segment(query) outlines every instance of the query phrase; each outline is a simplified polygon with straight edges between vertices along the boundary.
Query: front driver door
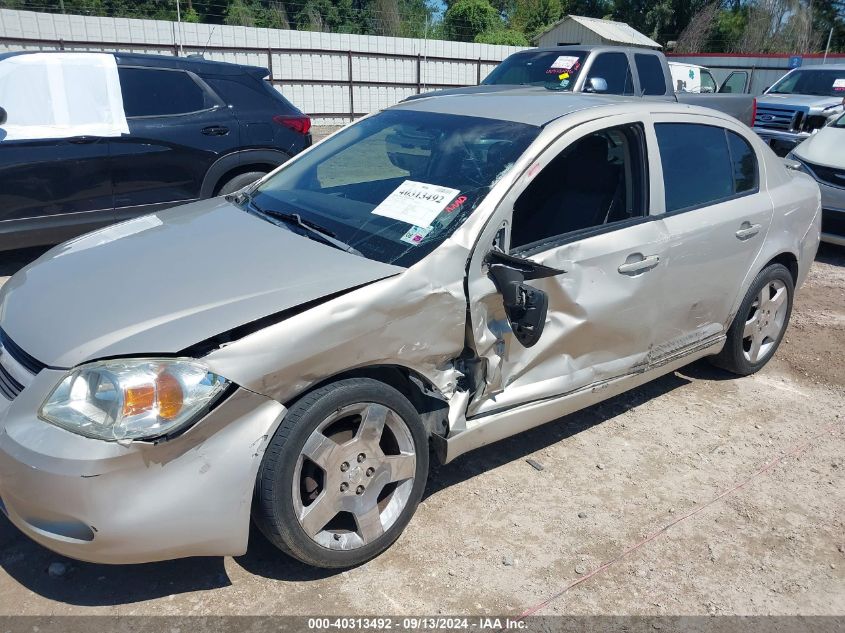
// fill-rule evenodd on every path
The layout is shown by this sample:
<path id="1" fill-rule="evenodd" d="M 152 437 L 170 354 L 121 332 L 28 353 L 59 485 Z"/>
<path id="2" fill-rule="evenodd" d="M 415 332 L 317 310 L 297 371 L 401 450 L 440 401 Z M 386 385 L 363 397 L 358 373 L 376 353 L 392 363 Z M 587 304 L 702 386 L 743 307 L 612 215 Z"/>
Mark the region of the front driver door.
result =
<path id="1" fill-rule="evenodd" d="M 647 135 L 652 134 L 640 119 L 626 115 L 580 125 L 557 139 L 521 177 L 497 210 L 491 230 L 501 229 L 497 240 L 510 254 L 561 272 L 525 282 L 532 288 L 544 292 L 549 302 L 543 331 L 535 343 L 528 348 L 517 339 L 503 307 L 503 298 L 490 278 L 488 261 L 494 248 L 486 235 L 472 257 L 468 286 L 474 343 L 481 362 L 482 383 L 472 396 L 467 411 L 468 418 L 587 388 L 599 388 L 603 382 L 639 372 L 648 365 L 655 322 L 659 315 L 661 280 L 664 274 L 666 236 L 661 224 L 650 213 L 650 199 L 660 192 L 660 182 L 649 176 Z"/>

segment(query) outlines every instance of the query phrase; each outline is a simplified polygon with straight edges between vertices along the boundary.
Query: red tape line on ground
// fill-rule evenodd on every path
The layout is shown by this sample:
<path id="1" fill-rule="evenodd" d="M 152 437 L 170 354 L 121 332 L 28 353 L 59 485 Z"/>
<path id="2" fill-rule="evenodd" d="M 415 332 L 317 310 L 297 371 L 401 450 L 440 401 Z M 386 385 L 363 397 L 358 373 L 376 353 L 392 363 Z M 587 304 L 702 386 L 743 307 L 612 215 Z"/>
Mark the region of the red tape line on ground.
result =
<path id="1" fill-rule="evenodd" d="M 571 589 L 595 576 L 635 551 L 653 540 L 677 524 L 697 514 L 718 501 L 742 488 L 759 476 L 764 474 L 789 457 L 797 456 L 811 446 L 816 440 L 837 430 L 839 425 L 834 425 L 794 448 L 771 460 L 744 480 L 719 494 L 708 501 L 685 514 L 680 516 L 626 549 L 621 553 L 568 585 L 545 600 L 527 609 L 515 619 L 519 620 L 532 615 L 550 604 Z"/>

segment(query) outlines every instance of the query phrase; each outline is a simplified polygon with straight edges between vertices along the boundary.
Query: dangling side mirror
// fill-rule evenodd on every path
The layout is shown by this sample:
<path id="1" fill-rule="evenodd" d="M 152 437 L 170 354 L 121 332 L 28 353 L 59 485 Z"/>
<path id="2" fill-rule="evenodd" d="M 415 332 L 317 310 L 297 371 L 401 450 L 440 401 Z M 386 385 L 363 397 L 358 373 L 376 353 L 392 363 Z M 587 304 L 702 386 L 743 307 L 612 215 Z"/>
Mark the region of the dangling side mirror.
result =
<path id="1" fill-rule="evenodd" d="M 533 346 L 540 338 L 544 328 L 548 307 L 548 297 L 543 291 L 528 285 L 523 281 L 549 277 L 564 273 L 565 271 L 541 265 L 528 260 L 494 250 L 489 252 L 485 260 L 491 277 L 497 289 L 502 296 L 504 308 L 513 332 L 518 342 L 526 348 Z"/>
<path id="2" fill-rule="evenodd" d="M 7 113 L 5 109 L 1 107 L 0 108 L 0 125 L 2 125 L 6 123 L 7 119 Z"/>

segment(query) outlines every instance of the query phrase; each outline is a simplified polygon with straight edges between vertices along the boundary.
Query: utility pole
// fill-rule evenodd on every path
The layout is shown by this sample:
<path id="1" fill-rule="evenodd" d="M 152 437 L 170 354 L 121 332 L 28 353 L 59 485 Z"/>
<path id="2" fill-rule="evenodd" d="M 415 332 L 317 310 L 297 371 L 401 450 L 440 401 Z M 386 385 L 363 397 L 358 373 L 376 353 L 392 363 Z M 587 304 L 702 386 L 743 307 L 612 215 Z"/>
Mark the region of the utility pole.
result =
<path id="1" fill-rule="evenodd" d="M 179 38 L 179 50 L 180 56 L 184 57 L 183 44 L 183 37 L 181 21 L 180 0 L 176 0 L 177 18 Z"/>
<path id="2" fill-rule="evenodd" d="M 824 56 L 823 63 L 824 64 L 826 64 L 826 62 L 831 43 L 831 40 L 833 31 L 833 27 L 831 27 Z"/>

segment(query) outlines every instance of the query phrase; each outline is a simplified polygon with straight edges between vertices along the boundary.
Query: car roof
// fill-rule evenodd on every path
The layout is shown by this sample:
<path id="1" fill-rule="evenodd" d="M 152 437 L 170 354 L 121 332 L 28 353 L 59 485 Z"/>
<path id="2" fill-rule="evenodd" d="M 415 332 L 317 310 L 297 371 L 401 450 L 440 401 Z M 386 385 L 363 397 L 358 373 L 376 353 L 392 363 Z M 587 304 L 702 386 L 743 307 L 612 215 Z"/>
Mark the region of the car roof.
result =
<path id="1" fill-rule="evenodd" d="M 201 74 L 214 73 L 212 74 L 229 75 L 241 74 L 245 72 L 263 77 L 270 73 L 266 68 L 208 60 L 204 59 L 200 56 L 181 57 L 165 55 L 113 52 L 107 52 L 115 57 L 118 65 L 127 66 L 141 66 L 155 68 L 166 68 L 188 70 Z M 64 51 L 16 51 L 5 53 L 0 53 L 0 61 L 13 56 L 40 53 L 49 54 L 68 53 L 93 54 L 103 54 L 95 51 L 82 51 L 66 50 Z"/>
<path id="2" fill-rule="evenodd" d="M 631 107 L 642 106 L 642 99 L 618 96 L 576 93 L 549 90 L 541 87 L 516 86 L 505 90 L 498 86 L 490 86 L 491 90 L 423 97 L 403 102 L 389 108 L 391 110 L 411 110 L 503 120 L 537 126 L 541 126 L 555 119 L 589 108 L 624 104 Z"/>
<path id="3" fill-rule="evenodd" d="M 555 52 L 575 50 L 584 51 L 599 51 L 630 52 L 652 54 L 662 54 L 661 51 L 642 47 L 609 45 L 605 44 L 586 44 L 582 45 L 572 44 L 571 45 L 539 47 L 521 50 L 512 55 L 516 55 Z"/>

